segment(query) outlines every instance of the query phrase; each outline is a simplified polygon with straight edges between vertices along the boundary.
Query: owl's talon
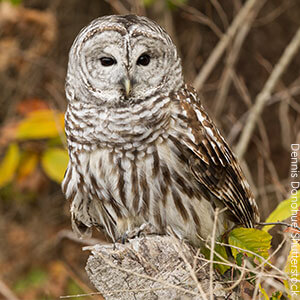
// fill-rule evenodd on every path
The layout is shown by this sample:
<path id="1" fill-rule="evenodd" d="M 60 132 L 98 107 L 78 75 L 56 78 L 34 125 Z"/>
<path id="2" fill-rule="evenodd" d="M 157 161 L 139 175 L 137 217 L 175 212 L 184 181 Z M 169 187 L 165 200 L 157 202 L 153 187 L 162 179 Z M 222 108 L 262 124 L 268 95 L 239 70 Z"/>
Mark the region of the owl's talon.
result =
<path id="1" fill-rule="evenodd" d="M 123 244 L 125 244 L 129 239 L 133 239 L 137 237 L 144 237 L 151 234 L 157 234 L 157 231 L 153 225 L 148 223 L 144 223 L 139 227 L 137 227 L 131 230 L 128 230 L 117 239 L 117 241 L 119 241 Z"/>
<path id="2" fill-rule="evenodd" d="M 157 230 L 152 224 L 148 223 L 146 223 L 142 224 L 139 228 L 139 230 L 137 236 L 139 237 L 143 236 L 144 237 L 148 235 L 158 234 Z"/>

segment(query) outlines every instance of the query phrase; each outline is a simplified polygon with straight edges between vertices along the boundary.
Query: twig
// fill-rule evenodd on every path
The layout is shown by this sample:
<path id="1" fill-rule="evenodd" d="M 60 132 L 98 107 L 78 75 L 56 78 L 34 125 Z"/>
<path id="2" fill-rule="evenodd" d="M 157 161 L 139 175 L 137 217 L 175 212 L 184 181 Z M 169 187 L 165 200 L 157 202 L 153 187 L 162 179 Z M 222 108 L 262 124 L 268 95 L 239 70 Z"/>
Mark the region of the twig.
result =
<path id="1" fill-rule="evenodd" d="M 242 281 L 244 277 L 246 270 L 246 263 L 244 260 L 242 268 L 243 267 L 242 271 L 241 269 L 241 273 L 237 281 L 234 282 L 233 285 L 229 286 L 231 287 L 225 288 L 223 289 L 230 291 L 232 290 L 239 285 Z"/>
<path id="2" fill-rule="evenodd" d="M 225 34 L 222 37 L 218 44 L 214 49 L 210 56 L 204 65 L 195 79 L 193 84 L 196 89 L 200 90 L 218 61 L 231 40 L 242 23 L 250 11 L 259 0 L 248 0 L 243 7 L 236 16 L 232 23 Z"/>
<path id="3" fill-rule="evenodd" d="M 85 294 L 81 294 L 71 295 L 60 296 L 60 299 L 76 298 L 83 297 L 99 295 L 106 295 L 106 296 L 120 293 L 124 293 L 129 292 L 127 293 L 134 292 L 147 292 L 152 291 L 165 289 L 165 287 L 160 287 L 156 288 L 147 288 L 141 289 L 143 288 L 137 289 L 122 289 L 110 291 L 98 292 L 94 292 Z"/>
<path id="4" fill-rule="evenodd" d="M 189 272 L 192 278 L 196 284 L 199 292 L 202 297 L 203 300 L 207 300 L 206 294 L 205 293 L 198 279 L 197 278 L 194 268 L 193 269 L 190 263 L 189 263 L 182 250 L 179 243 L 178 238 L 175 237 L 175 235 L 173 235 L 174 243 L 175 246 L 177 251 L 179 252 L 179 254 L 183 260 L 188 269 Z"/>
<path id="5" fill-rule="evenodd" d="M 287 89 L 286 91 L 280 91 L 276 93 L 270 97 L 266 104 L 268 106 L 275 104 L 275 103 L 287 100 L 287 93 L 292 97 L 300 94 L 299 78 L 297 78 Z M 235 73 L 236 72 L 232 72 L 233 77 L 233 81 L 235 85 L 237 90 L 241 96 L 247 106 L 250 107 L 251 102 L 250 95 L 243 80 L 239 79 Z M 229 133 L 227 139 L 231 145 L 233 143 L 241 130 L 250 111 L 246 111 L 235 123 Z M 290 105 L 295 111 L 300 113 L 300 105 L 291 98 L 291 102 Z"/>
<path id="6" fill-rule="evenodd" d="M 208 17 L 193 7 L 187 5 L 179 4 L 180 8 L 188 15 L 190 19 L 201 24 L 203 24 L 207 26 L 220 38 L 224 35 L 223 34 L 222 32 L 216 24 Z"/>
<path id="7" fill-rule="evenodd" d="M 67 295 L 61 296 L 58 298 L 63 299 L 75 298 L 84 297 L 99 295 L 102 295 L 102 293 L 98 292 L 94 292 L 90 293 L 82 294 L 71 295 Z"/>
<path id="8" fill-rule="evenodd" d="M 296 53 L 300 45 L 300 27 L 296 33 L 289 45 L 286 48 L 280 59 L 267 81 L 262 91 L 257 95 L 254 106 L 252 108 L 249 115 L 248 120 L 243 131 L 240 139 L 236 148 L 236 152 L 239 158 L 242 159 L 246 151 L 256 123 L 258 118 L 262 112 L 265 104 L 270 97 L 270 95 L 279 79 Z"/>
<path id="9" fill-rule="evenodd" d="M 252 297 L 254 298 L 252 299 L 257 299 L 257 295 L 259 290 L 259 287 L 261 282 L 262 276 L 262 272 L 258 274 L 257 274 L 255 283 L 255 287 Z"/>
<path id="10" fill-rule="evenodd" d="M 236 246 L 221 242 L 217 242 L 216 240 L 216 244 L 227 247 L 236 249 L 250 254 L 262 260 L 264 263 L 265 264 L 269 265 L 272 269 L 276 270 L 279 274 L 281 274 L 285 277 L 287 276 L 286 273 L 285 273 L 279 269 L 274 265 L 267 261 L 269 260 L 268 258 L 266 259 L 260 255 L 250 250 L 241 248 Z M 242 268 L 235 264 L 230 263 L 229 261 L 224 259 L 220 254 L 215 251 L 214 250 L 214 254 L 219 258 L 224 261 L 225 261 L 225 263 L 221 262 L 214 262 L 216 263 L 230 266 L 238 269 L 242 269 Z M 210 249 L 210 247 L 207 243 L 206 246 L 207 247 Z M 253 270 L 247 270 L 255 273 L 253 268 Z"/>
<path id="11" fill-rule="evenodd" d="M 126 7 L 118 0 L 105 0 L 105 2 L 107 2 L 117 13 L 122 14 L 128 14 L 130 13 Z"/>
<path id="12" fill-rule="evenodd" d="M 222 7 L 218 1 L 219 0 L 210 0 L 210 1 L 215 8 L 223 24 L 225 30 L 226 29 L 227 29 L 229 25 L 229 23 L 226 15 Z"/>
<path id="13" fill-rule="evenodd" d="M 57 242 L 61 242 L 61 240 L 66 239 L 68 239 L 77 243 L 84 244 L 85 246 L 88 245 L 92 246 L 98 244 L 108 244 L 105 242 L 101 241 L 97 239 L 91 238 L 82 238 L 77 236 L 73 231 L 69 230 L 60 230 L 56 236 Z"/>
<path id="14" fill-rule="evenodd" d="M 300 233 L 300 227 L 296 225 L 289 224 L 284 222 L 279 222 L 280 221 L 276 222 L 265 222 L 267 223 L 261 222 L 257 224 L 262 226 L 275 225 L 282 225 L 287 227 L 297 229 Z"/>
<path id="15" fill-rule="evenodd" d="M 11 300 L 19 300 L 19 298 L 17 298 L 17 297 L 1 279 L 0 282 L 0 294 L 1 294 L 6 298 L 4 299 Z"/>
<path id="16" fill-rule="evenodd" d="M 274 257 L 277 252 L 278 254 L 278 252 L 283 246 L 287 239 L 287 238 L 285 235 L 284 238 L 282 241 L 271 255 L 269 255 L 268 260 L 269 260 L 273 257 Z M 262 262 L 261 264 L 256 267 L 256 269 L 258 269 L 264 266 L 265 262 Z"/>
<path id="17" fill-rule="evenodd" d="M 266 277 L 270 277 L 275 278 L 282 280 L 287 278 L 287 274 L 282 271 L 275 266 L 270 263 L 269 261 L 272 256 L 273 255 L 269 256 L 266 260 L 265 258 L 250 250 L 245 249 L 232 245 L 226 243 L 216 242 L 216 244 L 218 244 L 222 246 L 230 247 L 253 255 L 256 257 L 260 258 L 262 261 L 261 265 L 265 265 L 265 264 L 269 265 L 272 269 L 277 271 L 277 272 L 283 276 L 281 276 L 274 274 L 264 273 L 262 274 Z M 256 268 L 252 268 L 250 269 L 243 266 L 244 267 L 238 266 L 239 265 L 233 263 L 226 259 L 217 252 L 215 250 L 214 253 L 217 257 L 221 259 L 223 261 L 213 261 L 213 263 L 219 264 L 235 268 L 241 271 L 245 270 L 246 271 L 251 272 L 255 274 L 260 274 L 263 272 L 259 271 L 261 272 L 256 271 Z M 202 257 L 196 257 L 199 259 L 206 262 L 210 263 L 210 260 L 206 259 Z M 206 244 L 206 246 L 210 251 L 211 249 L 209 245 L 209 244 Z M 278 246 L 281 247 L 281 244 Z"/>
<path id="18" fill-rule="evenodd" d="M 281 124 L 281 128 L 282 146 L 288 150 L 290 146 L 291 142 L 291 130 L 289 122 L 288 113 L 290 104 L 292 100 L 292 96 L 289 92 L 287 88 L 284 83 L 280 80 L 277 86 L 281 89 L 281 93 L 284 95 L 285 101 L 281 101 L 279 104 L 279 119 Z M 269 73 L 269 75 L 272 71 L 272 64 L 266 59 L 260 55 L 256 55 L 258 56 L 257 58 L 259 62 Z"/>
<path id="19" fill-rule="evenodd" d="M 214 222 L 213 226 L 211 242 L 210 261 L 210 277 L 209 284 L 210 300 L 212 300 L 214 299 L 213 288 L 213 271 L 214 273 L 213 267 L 213 263 L 214 253 L 215 243 L 216 231 L 217 223 L 219 212 L 219 208 L 216 208 L 214 218 Z"/>
<path id="20" fill-rule="evenodd" d="M 213 262 L 214 264 L 218 264 L 234 268 L 241 271 L 245 271 L 250 272 L 256 275 L 262 273 L 248 268 L 247 267 L 239 266 L 236 264 L 231 263 L 229 262 L 227 263 L 214 260 Z M 263 273 L 264 277 L 276 278 L 277 279 L 282 280 L 286 280 L 288 276 L 284 276 L 285 273 L 282 272 L 282 276 L 274 274 L 267 273 Z M 210 260 L 203 257 L 199 257 L 199 260 L 207 262 L 210 262 Z M 217 252 L 214 254 L 218 254 Z M 245 249 L 240 249 L 243 250 Z M 270 265 L 272 266 L 271 263 Z"/>
<path id="21" fill-rule="evenodd" d="M 216 118 L 221 114 L 227 97 L 227 95 L 231 85 L 233 71 L 239 57 L 240 52 L 245 39 L 248 34 L 255 19 L 260 10 L 263 6 L 267 0 L 261 0 L 249 13 L 247 17 L 239 30 L 236 35 L 232 48 L 228 56 L 225 69 L 222 75 L 221 86 L 218 90 L 215 113 Z"/>
<path id="22" fill-rule="evenodd" d="M 256 20 L 256 21 L 253 25 L 253 27 L 256 27 L 263 26 L 273 21 L 281 15 L 289 8 L 289 9 L 293 6 L 292 1 L 286 0 L 288 1 L 283 1 L 281 5 L 277 7 L 272 11 L 266 15 Z"/>

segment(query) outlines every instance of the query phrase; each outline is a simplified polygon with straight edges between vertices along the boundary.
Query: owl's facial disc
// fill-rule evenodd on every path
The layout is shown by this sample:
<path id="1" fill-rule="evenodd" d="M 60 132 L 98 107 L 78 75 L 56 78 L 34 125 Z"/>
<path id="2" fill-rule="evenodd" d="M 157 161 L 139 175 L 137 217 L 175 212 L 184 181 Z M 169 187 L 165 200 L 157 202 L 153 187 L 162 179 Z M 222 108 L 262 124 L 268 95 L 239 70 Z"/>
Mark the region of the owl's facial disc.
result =
<path id="1" fill-rule="evenodd" d="M 103 28 L 94 26 L 92 32 L 86 32 L 85 35 L 79 36 L 78 47 L 73 49 L 74 52 L 70 58 L 75 57 L 79 71 L 74 70 L 77 80 L 83 84 L 83 90 L 95 97 L 92 99 L 99 99 L 99 103 L 106 103 L 110 105 L 127 105 L 146 100 L 159 92 L 161 94 L 167 94 L 178 88 L 182 80 L 181 67 L 180 60 L 177 55 L 176 48 L 168 35 L 164 32 L 153 30 L 149 27 L 144 27 L 139 24 L 135 24 L 128 27 L 123 27 L 120 23 Z"/>

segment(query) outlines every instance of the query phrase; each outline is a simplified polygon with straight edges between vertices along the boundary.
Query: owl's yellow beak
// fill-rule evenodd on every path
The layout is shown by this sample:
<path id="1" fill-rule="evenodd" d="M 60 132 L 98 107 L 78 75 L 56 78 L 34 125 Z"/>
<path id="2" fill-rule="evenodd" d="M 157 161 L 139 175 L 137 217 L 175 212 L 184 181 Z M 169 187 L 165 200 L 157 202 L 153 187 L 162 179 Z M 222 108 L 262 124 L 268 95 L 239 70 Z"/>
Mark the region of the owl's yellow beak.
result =
<path id="1" fill-rule="evenodd" d="M 126 95 L 126 99 L 128 97 L 131 91 L 131 83 L 129 79 L 127 78 L 125 78 L 124 82 L 124 86 Z"/>

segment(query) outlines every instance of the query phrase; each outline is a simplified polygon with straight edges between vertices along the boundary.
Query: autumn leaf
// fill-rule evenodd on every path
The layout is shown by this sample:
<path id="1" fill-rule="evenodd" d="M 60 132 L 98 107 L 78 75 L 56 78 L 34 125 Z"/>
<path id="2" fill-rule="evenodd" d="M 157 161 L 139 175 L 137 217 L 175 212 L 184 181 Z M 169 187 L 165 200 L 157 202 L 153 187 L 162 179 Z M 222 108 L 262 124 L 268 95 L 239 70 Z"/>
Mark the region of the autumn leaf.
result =
<path id="1" fill-rule="evenodd" d="M 32 173 L 36 167 L 38 163 L 38 154 L 33 152 L 24 152 L 22 155 L 20 164 L 18 170 L 18 174 L 17 179 L 20 180 L 24 179 L 26 177 Z"/>
<path id="2" fill-rule="evenodd" d="M 296 213 L 291 216 L 291 225 L 294 227 L 289 227 L 284 230 L 284 232 L 297 233 L 300 235 L 300 231 L 297 228 L 297 227 L 300 228 L 300 207 L 298 207 Z"/>
<path id="3" fill-rule="evenodd" d="M 270 299 L 267 294 L 264 288 L 263 289 L 260 283 L 259 285 L 259 289 L 261 294 L 264 298 L 264 300 L 270 300 Z"/>
<path id="4" fill-rule="evenodd" d="M 263 258 L 267 259 L 269 255 L 268 250 L 270 249 L 272 236 L 266 232 L 258 229 L 248 228 L 237 228 L 232 230 L 229 234 L 229 244 L 233 246 L 253 252 L 258 255 L 263 257 Z M 235 258 L 240 251 L 238 249 L 231 247 L 232 253 Z M 247 252 L 247 256 L 255 257 Z"/>
<path id="5" fill-rule="evenodd" d="M 63 134 L 64 122 L 64 115 L 65 114 L 50 110 L 38 110 L 30 113 L 25 119 L 21 121 L 17 129 L 16 137 L 21 140 L 32 139 L 54 138 L 60 136 L 58 135 Z"/>
<path id="6" fill-rule="evenodd" d="M 40 99 L 27 99 L 22 101 L 18 104 L 16 109 L 19 114 L 24 116 L 28 115 L 34 111 L 41 110 L 48 110 L 49 108 L 48 104 L 44 101 Z"/>
<path id="7" fill-rule="evenodd" d="M 11 182 L 14 177 L 19 163 L 20 157 L 20 151 L 18 145 L 15 143 L 11 143 L 13 144 L 10 144 L 7 150 L 3 159 L 0 164 L 0 188 L 6 185 Z"/>
<path id="8" fill-rule="evenodd" d="M 289 199 L 282 201 L 276 208 L 269 216 L 266 220 L 266 223 L 282 221 L 292 216 L 293 210 L 293 208 L 297 209 L 300 205 L 300 189 L 295 195 L 291 195 Z M 263 230 L 266 231 L 270 230 L 274 225 L 263 226 Z"/>
<path id="9" fill-rule="evenodd" d="M 291 299 L 299 299 L 300 287 L 300 244 L 299 244 L 297 239 L 292 239 L 291 248 L 286 264 L 284 271 L 285 271 L 288 277 L 288 280 L 284 280 L 284 284 L 289 295 L 290 300 Z"/>
<path id="10" fill-rule="evenodd" d="M 41 161 L 43 169 L 47 175 L 48 176 L 53 180 L 59 183 L 61 183 L 63 179 L 65 171 L 67 167 L 69 159 L 67 151 L 60 148 L 50 148 L 43 153 Z"/>

